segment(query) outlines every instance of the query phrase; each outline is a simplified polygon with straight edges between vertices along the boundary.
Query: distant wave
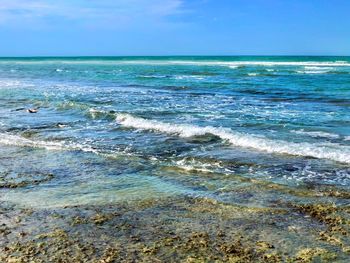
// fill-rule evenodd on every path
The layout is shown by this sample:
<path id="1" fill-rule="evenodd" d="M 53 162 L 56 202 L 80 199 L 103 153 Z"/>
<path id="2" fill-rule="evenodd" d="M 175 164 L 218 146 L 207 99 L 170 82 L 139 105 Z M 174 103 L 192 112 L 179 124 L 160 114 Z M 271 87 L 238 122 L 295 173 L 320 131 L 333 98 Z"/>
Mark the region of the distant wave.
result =
<path id="1" fill-rule="evenodd" d="M 216 61 L 218 62 L 212 61 L 163 61 L 165 62 L 159 61 L 159 64 L 168 64 L 183 65 L 216 66 L 226 66 L 230 67 L 251 66 L 297 66 L 322 67 L 326 66 L 339 67 L 345 67 L 343 66 L 349 67 L 350 63 L 338 62 L 314 62 L 310 61 L 306 62 L 290 62 L 268 61 L 242 61 L 224 62 Z M 158 63 L 155 61 L 144 61 L 144 63 Z M 138 63 L 142 63 L 140 60 Z M 127 63 L 133 63 L 132 61 Z"/>
<path id="2" fill-rule="evenodd" d="M 313 137 L 321 137 L 325 138 L 336 139 L 340 137 L 338 134 L 331 133 L 320 131 L 306 131 L 302 129 L 300 130 L 293 130 L 290 132 L 296 133 L 294 134 L 307 135 Z"/>
<path id="3" fill-rule="evenodd" d="M 97 151 L 92 147 L 87 145 L 71 143 L 61 142 L 57 142 L 38 140 L 33 140 L 29 139 L 16 135 L 9 134 L 5 133 L 1 133 L 0 136 L 0 144 L 5 145 L 11 146 L 28 147 L 37 148 L 41 148 L 49 150 L 77 150 L 85 152 L 92 152 L 97 153 Z"/>
<path id="4" fill-rule="evenodd" d="M 338 68 L 326 66 L 306 66 L 305 65 L 304 70 L 297 70 L 296 72 L 300 74 L 325 74 L 329 73 L 334 74 L 346 74 L 350 73 L 349 71 L 340 71 Z M 334 66 L 333 64 L 332 66 Z"/>
<path id="5" fill-rule="evenodd" d="M 345 146 L 340 146 L 335 144 L 327 145 L 327 146 L 308 143 L 296 143 L 279 140 L 272 140 L 267 138 L 259 137 L 252 135 L 235 132 L 230 129 L 213 127 L 208 126 L 204 127 L 182 124 L 174 124 L 168 123 L 136 117 L 128 114 L 117 114 L 116 120 L 120 125 L 137 129 L 154 131 L 158 131 L 163 133 L 176 135 L 182 137 L 201 136 L 207 134 L 211 134 L 224 140 L 235 146 L 246 148 L 250 148 L 269 153 L 278 154 L 284 154 L 309 157 L 324 159 L 329 159 L 335 161 L 346 163 L 350 163 L 350 148 Z"/>
<path id="6" fill-rule="evenodd" d="M 158 79 L 168 79 L 185 80 L 204 80 L 205 78 L 204 76 L 194 75 L 142 75 L 139 77 L 143 78 Z"/>
<path id="7" fill-rule="evenodd" d="M 114 150 L 99 149 L 88 143 L 78 143 L 66 141 L 62 141 L 56 142 L 52 141 L 48 141 L 37 139 L 28 139 L 21 136 L 8 133 L 0 133 L 0 145 L 34 148 L 43 149 L 51 151 L 78 151 L 88 153 L 90 153 L 104 157 L 109 158 L 131 157 L 138 158 L 138 155 L 131 152 L 127 149 L 112 149 Z"/>
<path id="8" fill-rule="evenodd" d="M 31 83 L 15 79 L 0 78 L 0 88 L 17 87 L 31 87 L 36 86 L 32 83 Z"/>
<path id="9" fill-rule="evenodd" d="M 256 73 L 249 73 L 246 75 L 251 76 L 258 76 L 260 74 Z"/>
<path id="10" fill-rule="evenodd" d="M 304 68 L 307 70 L 321 70 L 326 71 L 333 70 L 336 68 L 332 67 L 326 67 L 322 66 L 324 67 L 316 66 L 305 66 Z"/>
<path id="11" fill-rule="evenodd" d="M 23 60 L 11 61 L 2 60 L 0 63 L 23 64 L 92 64 L 105 65 L 103 64 L 112 65 L 128 64 L 155 65 L 177 65 L 212 66 L 227 66 L 232 68 L 244 66 L 305 66 L 316 67 L 320 66 L 343 67 L 350 67 L 350 62 L 346 61 L 331 61 L 327 62 L 323 61 L 208 61 L 174 60 L 109 60 L 56 60 L 34 61 L 27 61 Z"/>
<path id="12" fill-rule="evenodd" d="M 177 75 L 176 77 L 175 75 L 175 79 L 180 80 L 203 80 L 206 78 L 202 76 L 192 75 Z"/>
<path id="13" fill-rule="evenodd" d="M 170 78 L 172 76 L 164 75 L 140 75 L 139 77 L 143 78 L 158 79 Z"/>

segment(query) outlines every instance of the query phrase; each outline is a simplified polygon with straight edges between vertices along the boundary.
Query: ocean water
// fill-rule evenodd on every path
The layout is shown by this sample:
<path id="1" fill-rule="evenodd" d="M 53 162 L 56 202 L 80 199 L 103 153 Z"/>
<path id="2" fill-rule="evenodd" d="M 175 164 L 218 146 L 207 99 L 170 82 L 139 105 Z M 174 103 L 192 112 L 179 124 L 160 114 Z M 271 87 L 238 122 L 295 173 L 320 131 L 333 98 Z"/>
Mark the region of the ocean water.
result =
<path id="1" fill-rule="evenodd" d="M 292 188 L 326 186 L 349 190 L 350 184 L 350 57 L 100 57 L 78 58 L 4 58 L 0 59 L 0 200 L 33 207 L 60 207 L 70 205 L 111 203 L 121 201 L 184 195 L 206 197 L 230 203 L 247 203 L 266 206 L 275 198 L 267 194 L 249 198 L 234 191 L 246 185 L 245 177 Z M 37 113 L 27 113 L 27 108 L 39 108 Z"/>

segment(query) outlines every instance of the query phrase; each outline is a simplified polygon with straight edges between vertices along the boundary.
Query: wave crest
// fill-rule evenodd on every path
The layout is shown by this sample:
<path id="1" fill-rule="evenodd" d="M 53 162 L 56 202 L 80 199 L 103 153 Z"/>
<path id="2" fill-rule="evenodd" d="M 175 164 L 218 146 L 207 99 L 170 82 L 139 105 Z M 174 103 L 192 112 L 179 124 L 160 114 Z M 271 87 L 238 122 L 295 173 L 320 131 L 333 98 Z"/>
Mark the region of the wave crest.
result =
<path id="1" fill-rule="evenodd" d="M 0 144 L 4 145 L 13 146 L 25 147 L 40 148 L 50 150 L 77 150 L 85 152 L 90 152 L 97 153 L 96 149 L 88 145 L 78 144 L 75 143 L 57 142 L 50 141 L 34 140 L 29 139 L 16 135 L 9 134 L 5 133 L 1 133 L 3 134 L 0 134 Z"/>
<path id="2" fill-rule="evenodd" d="M 323 159 L 327 159 L 339 162 L 350 163 L 350 148 L 345 146 L 340 146 L 336 144 L 320 145 L 308 143 L 296 143 L 279 140 L 273 140 L 263 137 L 258 137 L 254 135 L 232 131 L 231 129 L 219 127 L 209 127 L 211 126 L 202 127 L 186 124 L 172 124 L 154 120 L 150 120 L 126 114 L 117 114 L 116 121 L 121 125 L 127 127 L 144 130 L 156 131 L 168 134 L 176 135 L 181 137 L 185 137 L 201 136 L 207 134 L 211 134 L 218 137 L 234 146 L 253 149 L 273 154 L 283 154 L 316 158 Z"/>

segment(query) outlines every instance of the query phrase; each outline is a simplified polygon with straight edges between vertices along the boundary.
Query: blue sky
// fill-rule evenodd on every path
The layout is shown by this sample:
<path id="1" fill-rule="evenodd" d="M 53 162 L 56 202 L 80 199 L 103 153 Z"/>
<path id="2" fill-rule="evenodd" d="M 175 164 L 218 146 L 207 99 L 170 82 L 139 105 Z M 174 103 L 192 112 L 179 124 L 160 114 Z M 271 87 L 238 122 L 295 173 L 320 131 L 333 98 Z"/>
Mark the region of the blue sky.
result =
<path id="1" fill-rule="evenodd" d="M 86 55 L 255 55 L 350 55 L 350 0 L 174 0 L 4 0 L 0 0 L 0 56 L 48 56 L 52 55 L 63 56 Z"/>

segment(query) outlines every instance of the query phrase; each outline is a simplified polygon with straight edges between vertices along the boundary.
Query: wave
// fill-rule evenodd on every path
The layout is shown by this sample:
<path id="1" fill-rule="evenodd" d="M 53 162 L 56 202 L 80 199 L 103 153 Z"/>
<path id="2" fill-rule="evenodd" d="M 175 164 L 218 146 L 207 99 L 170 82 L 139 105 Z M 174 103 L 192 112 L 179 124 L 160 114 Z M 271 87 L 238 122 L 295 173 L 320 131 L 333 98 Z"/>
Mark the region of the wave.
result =
<path id="1" fill-rule="evenodd" d="M 0 144 L 4 145 L 24 147 L 39 148 L 50 150 L 77 150 L 85 152 L 90 152 L 97 153 L 97 150 L 92 147 L 88 145 L 72 143 L 67 143 L 63 141 L 61 142 L 57 142 L 38 140 L 33 140 L 29 139 L 16 135 L 9 134 L 5 133 L 1 133 L 0 136 Z"/>
<path id="2" fill-rule="evenodd" d="M 188 61 L 184 60 L 182 61 L 178 60 L 166 61 L 144 60 L 142 61 L 119 61 L 121 62 L 116 61 L 116 63 L 125 64 L 135 64 L 158 65 L 177 65 L 212 66 L 226 66 L 230 67 L 253 66 L 312 66 L 317 67 L 319 66 L 348 67 L 350 66 L 350 62 L 324 62 L 306 61 L 302 62 L 292 61 L 288 62 L 282 61 L 233 61 L 229 62 L 221 61 Z"/>
<path id="3" fill-rule="evenodd" d="M 274 154 L 283 154 L 310 157 L 322 159 L 327 159 L 339 162 L 350 163 L 350 147 L 334 143 L 322 144 L 314 144 L 305 142 L 297 143 L 289 142 L 281 140 L 274 140 L 264 137 L 234 131 L 228 128 L 207 126 L 203 127 L 187 124 L 180 124 L 168 123 L 155 120 L 151 120 L 133 116 L 129 114 L 112 112 L 105 112 L 109 117 L 113 117 L 121 126 L 143 130 L 156 131 L 171 135 L 175 135 L 186 138 L 206 136 L 213 136 L 225 141 L 234 146 L 253 149 L 264 152 Z M 0 144 L 4 145 L 25 147 L 42 148 L 50 150 L 74 150 L 93 153 L 101 155 L 108 155 L 111 153 L 98 150 L 90 145 L 61 141 L 57 142 L 53 141 L 35 140 L 8 133 L 0 133 Z M 291 131 L 297 133 L 303 133 L 310 136 L 334 138 L 338 138 L 338 135 L 324 132 L 306 132 L 302 130 L 300 131 Z M 103 115 L 105 111 L 91 110 L 90 114 L 95 115 Z M 344 140 L 350 140 L 350 136 L 344 138 Z"/>
<path id="4" fill-rule="evenodd" d="M 88 116 L 92 118 L 93 119 L 101 119 L 114 120 L 115 118 L 115 111 L 112 110 L 110 111 L 99 110 L 92 108 L 88 110 Z"/>
<path id="5" fill-rule="evenodd" d="M 345 146 L 340 146 L 336 144 L 319 145 L 308 143 L 296 143 L 279 140 L 273 140 L 263 137 L 258 137 L 254 135 L 246 134 L 232 131 L 231 129 L 225 128 L 209 127 L 211 126 L 202 127 L 184 124 L 172 124 L 154 120 L 150 120 L 126 114 L 117 114 L 116 121 L 123 126 L 137 129 L 155 131 L 187 138 L 195 136 L 201 136 L 207 134 L 211 134 L 218 137 L 234 146 L 253 149 L 264 152 L 274 154 L 283 154 L 316 158 L 323 159 L 327 159 L 339 162 L 350 163 L 350 148 Z"/>
<path id="6" fill-rule="evenodd" d="M 189 160 L 186 158 L 184 158 L 176 161 L 172 161 L 174 162 L 169 165 L 173 165 L 178 169 L 183 170 L 187 172 L 196 172 L 209 173 L 213 173 L 217 171 L 214 169 L 218 168 L 218 167 L 212 164 L 204 162 L 201 162 L 195 159 Z"/>
<path id="7" fill-rule="evenodd" d="M 115 159 L 129 157 L 140 158 L 140 156 L 130 151 L 128 148 L 124 149 L 112 149 L 114 150 L 100 149 L 87 143 L 78 143 L 66 141 L 61 141 L 57 142 L 53 141 L 37 140 L 26 138 L 18 135 L 14 135 L 9 133 L 0 133 L 0 145 L 3 145 L 21 147 L 36 148 L 43 149 L 51 151 L 76 151 L 95 154 L 107 158 Z"/>
<path id="8" fill-rule="evenodd" d="M 178 75 L 174 77 L 175 79 L 180 80 L 204 80 L 205 78 L 201 76 L 193 75 Z"/>
<path id="9" fill-rule="evenodd" d="M 334 74 L 347 74 L 350 72 L 346 71 L 340 71 L 339 68 L 332 67 L 326 66 L 306 66 L 305 65 L 304 70 L 297 70 L 296 72 L 300 74 L 325 74 L 329 73 Z"/>
<path id="10" fill-rule="evenodd" d="M 33 87 L 36 86 L 32 83 L 30 83 L 23 81 L 14 79 L 10 79 L 2 78 L 0 80 L 0 88 L 5 88 L 12 87 L 10 88 L 19 87 Z"/>
<path id="11" fill-rule="evenodd" d="M 338 134 L 336 134 L 320 131 L 306 131 L 302 129 L 303 130 L 293 130 L 290 132 L 296 133 L 294 134 L 307 135 L 313 137 L 320 137 L 325 138 L 336 139 L 340 137 Z"/>
<path id="12" fill-rule="evenodd" d="M 169 78 L 172 76 L 164 75 L 141 75 L 138 77 L 143 78 L 158 79 L 162 79 Z"/>
<path id="13" fill-rule="evenodd" d="M 14 61 L 8 60 L 4 60 L 0 61 L 0 64 L 5 64 L 9 63 L 16 64 L 82 64 L 115 65 L 121 65 L 125 64 L 136 65 L 182 65 L 205 66 L 226 66 L 230 67 L 253 66 L 309 66 L 313 67 L 324 66 L 350 67 L 350 61 L 283 61 L 206 61 L 184 60 L 119 60 L 62 60 L 54 60 L 32 61 L 18 60 Z"/>
<path id="14" fill-rule="evenodd" d="M 305 66 L 304 68 L 307 70 L 324 70 L 326 71 L 333 70 L 336 68 L 332 67 L 326 67 L 322 66 L 324 67 L 316 66 Z"/>
<path id="15" fill-rule="evenodd" d="M 296 73 L 303 74 L 326 74 L 330 72 L 331 71 L 317 70 L 300 70 L 295 72 L 298 72 Z"/>
<path id="16" fill-rule="evenodd" d="M 204 76 L 192 75 L 142 75 L 139 77 L 143 78 L 154 79 L 168 79 L 185 80 L 204 80 L 205 78 Z"/>

